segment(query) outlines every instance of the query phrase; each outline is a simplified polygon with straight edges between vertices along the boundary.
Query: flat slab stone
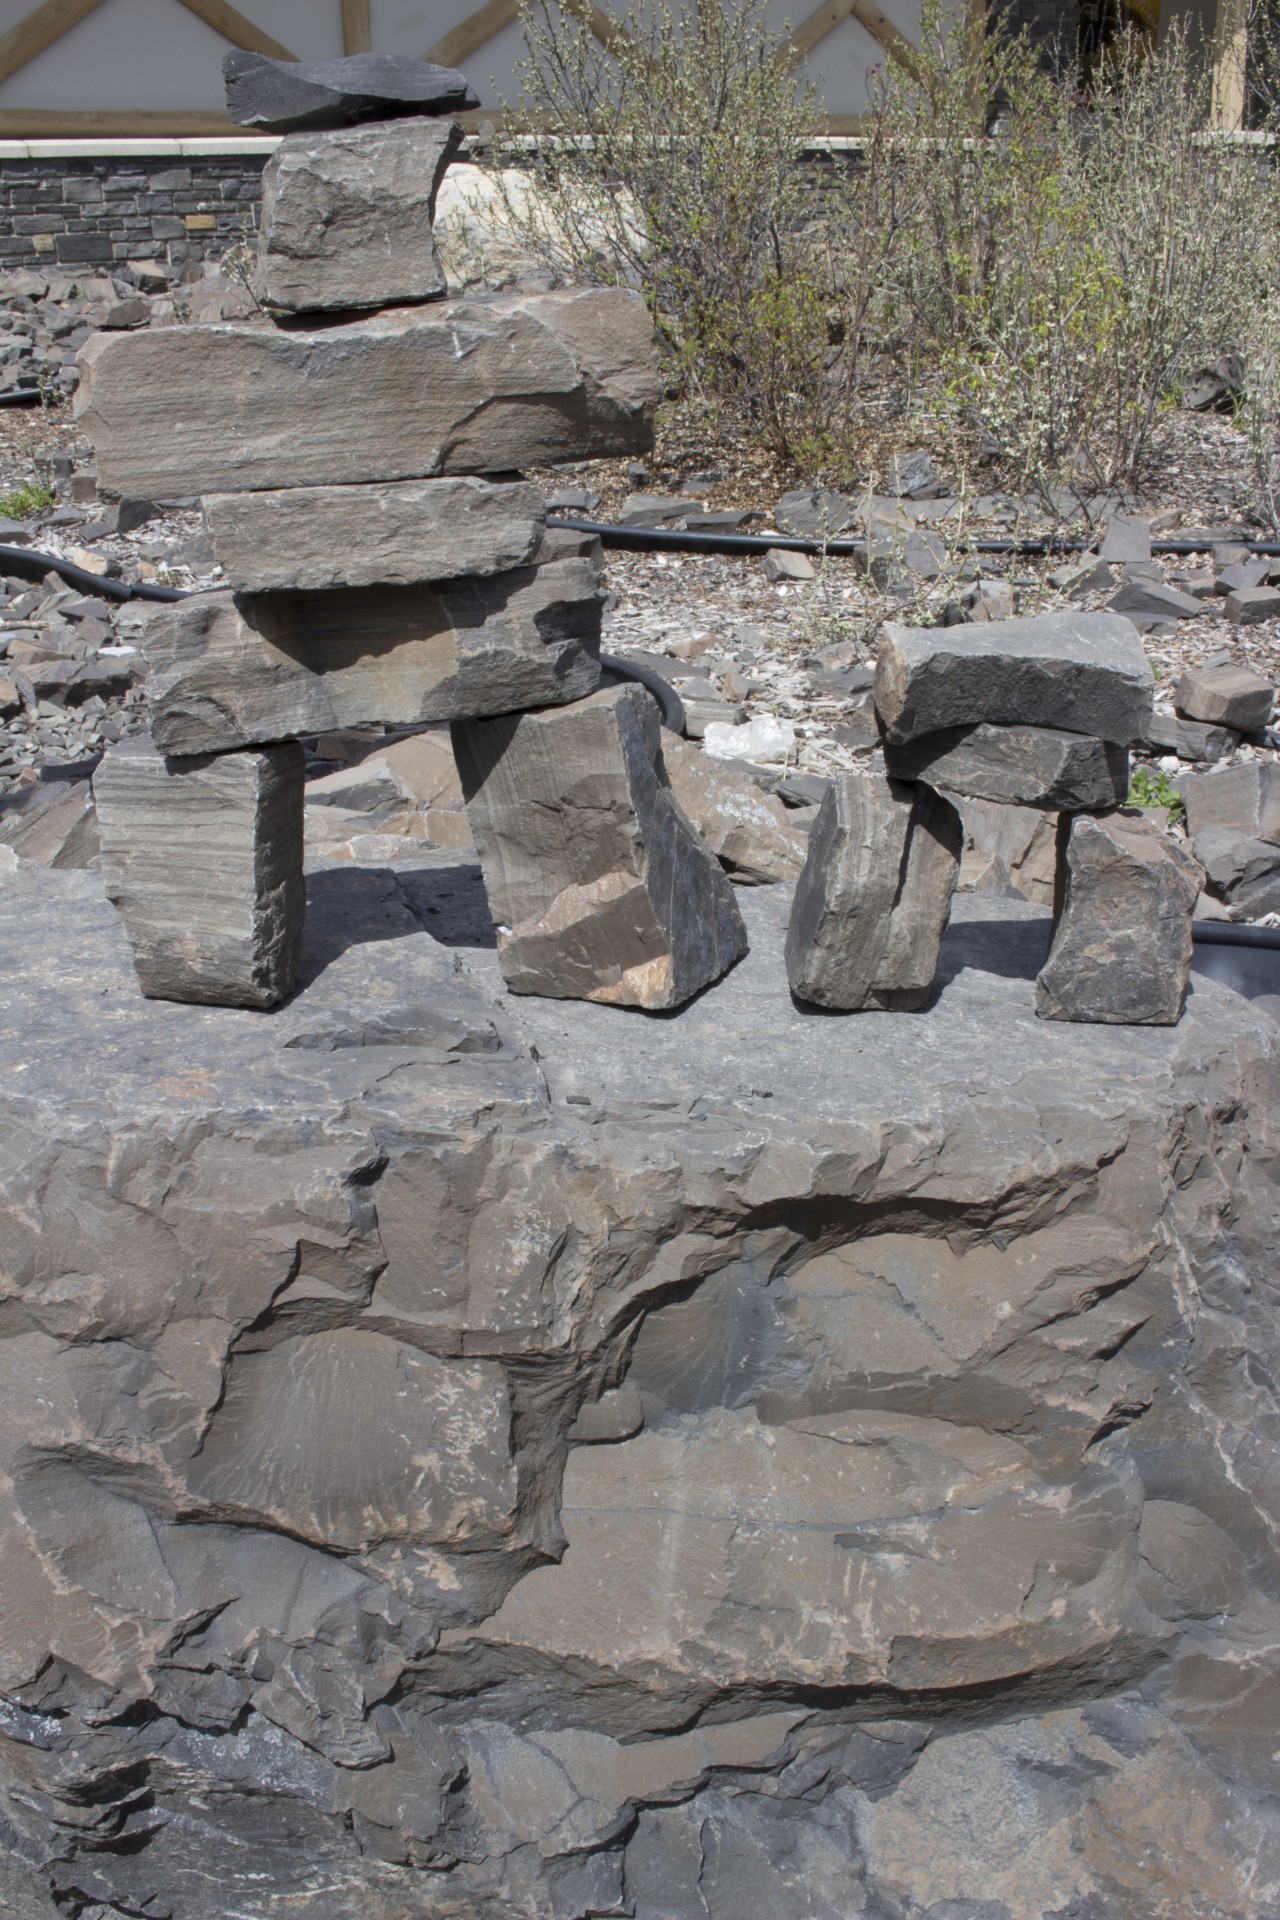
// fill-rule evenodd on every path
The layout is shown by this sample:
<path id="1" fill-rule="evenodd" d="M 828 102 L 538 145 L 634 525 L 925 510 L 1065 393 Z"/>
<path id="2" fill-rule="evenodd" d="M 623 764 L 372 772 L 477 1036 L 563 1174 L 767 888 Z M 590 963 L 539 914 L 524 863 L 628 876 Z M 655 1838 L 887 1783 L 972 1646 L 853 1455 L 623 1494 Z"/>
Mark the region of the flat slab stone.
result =
<path id="1" fill-rule="evenodd" d="M 747 949 L 732 886 L 675 801 L 662 761 L 658 704 L 643 688 L 630 684 L 607 688 L 572 706 L 454 724 L 453 737 L 462 787 L 497 929 L 502 976 L 514 992 L 654 1009 L 678 1007 L 730 968 Z"/>
<path id="2" fill-rule="evenodd" d="M 455 124 L 409 120 L 287 136 L 270 159 L 264 172 L 254 290 L 265 306 L 284 312 L 342 311 L 422 302 L 442 297 L 447 289 L 432 233 L 437 191 L 447 166 L 461 144 L 461 129 Z"/>
<path id="3" fill-rule="evenodd" d="M 1129 757 L 1127 747 L 1059 729 L 981 724 L 885 746 L 886 767 L 892 778 L 905 781 L 924 780 L 928 785 L 996 802 L 1066 811 L 1104 809 L 1124 803 L 1129 786 Z"/>
<path id="4" fill-rule="evenodd" d="M 1280 763 L 1270 761 L 1230 767 L 1208 775 L 1186 775 L 1178 783 L 1186 808 L 1188 827 L 1193 836 L 1208 827 L 1222 828 L 1280 845 Z"/>
<path id="5" fill-rule="evenodd" d="M 940 629 L 886 628 L 876 668 L 875 701 L 888 740 L 898 743 L 959 726 L 987 723 L 1064 729 L 1124 745 L 1140 742 L 1150 718 L 1154 680 L 1135 628 L 1120 615 L 1066 612 Z"/>
<path id="6" fill-rule="evenodd" d="M 80 352 L 76 414 L 95 445 L 100 486 L 110 494 L 176 497 L 234 491 L 410 479 L 449 473 L 509 471 L 540 463 L 647 451 L 662 389 L 650 320 L 639 296 L 617 290 L 593 289 L 448 302 L 310 331 L 247 322 L 94 335 Z"/>
<path id="7" fill-rule="evenodd" d="M 238 592 L 322 590 L 381 585 L 409 585 L 503 572 L 530 561 L 541 539 L 546 516 L 540 494 L 526 483 L 497 483 L 469 476 L 373 485 L 281 489 L 206 496 L 203 506 L 229 586 Z"/>
<path id="8" fill-rule="evenodd" d="M 370 52 L 322 62 L 285 61 L 237 48 L 224 56 L 223 67 L 228 114 L 234 123 L 268 132 L 290 132 L 296 129 L 335 127 L 362 121 L 459 112 L 479 107 L 479 100 L 462 73 L 407 56 Z"/>
<path id="9" fill-rule="evenodd" d="M 1050 955 L 1037 980 L 1037 1010 L 1043 1018 L 1128 1024 L 1175 1024 L 1183 1013 L 1192 957 L 1192 915 L 1206 876 L 1183 843 L 1164 833 L 1136 810 L 1119 810 L 1103 817 L 1067 816 L 1060 822 L 1058 891 L 1054 935 Z"/>
<path id="10" fill-rule="evenodd" d="M 1230 1914 L 1242 1857 L 1268 1905 L 1280 1887 L 1271 1783 L 1275 1688 L 1268 1550 L 1276 1322 L 1266 1292 L 1274 1200 L 1266 1181 L 1279 1029 L 1227 990 L 1198 980 L 1178 1028 L 1096 1028 L 1036 1020 L 1033 991 L 1049 921 L 1010 902 L 958 901 L 929 1010 L 842 1018 L 801 1011 L 784 988 L 785 887 L 744 895 L 752 952 L 676 1019 L 641 1020 L 604 1005 L 507 999 L 473 867 L 425 859 L 415 872 L 314 872 L 301 990 L 272 1013 L 144 1001 L 99 875 L 21 869 L 0 879 L 0 1246 L 8 1337 L 0 1343 L 0 1689 L 6 1705 L 0 1784 L 22 1816 L 21 1875 L 0 1880 L 22 1920 L 80 1903 L 268 1920 L 286 1907 L 382 1920 L 542 1911 L 815 1918 L 960 1900 L 1039 1915 L 1122 1895 L 1137 1912 L 1194 1884 Z"/>
<path id="11" fill-rule="evenodd" d="M 507 573 L 427 587 L 346 588 L 327 592 L 238 596 L 219 590 L 140 613 L 136 627 L 151 670 L 149 692 L 154 738 L 167 754 L 195 754 L 375 723 L 410 725 L 568 702 L 590 694 L 598 684 L 602 565 L 599 542 L 588 536 L 548 531 L 534 563 Z"/>
<path id="12" fill-rule="evenodd" d="M 929 997 L 959 867 L 962 839 L 960 820 L 953 806 L 926 786 L 909 786 L 874 773 L 837 776 L 828 789 L 810 833 L 806 863 L 797 884 L 787 939 L 787 976 L 796 998 L 832 1010 L 913 1009 Z"/>
<path id="13" fill-rule="evenodd" d="M 170 761 L 143 736 L 109 749 L 94 778 L 105 886 L 128 932 L 142 992 L 151 998 L 259 1008 L 272 1006 L 293 990 L 300 965 L 303 922 L 303 752 L 293 743 L 259 751 Z"/>
<path id="14" fill-rule="evenodd" d="M 1234 729 L 1238 732 L 1254 732 L 1266 725 L 1275 699 L 1276 689 L 1271 683 L 1250 669 L 1225 665 L 1188 669 L 1181 675 L 1174 697 L 1176 710 L 1187 718 Z"/>

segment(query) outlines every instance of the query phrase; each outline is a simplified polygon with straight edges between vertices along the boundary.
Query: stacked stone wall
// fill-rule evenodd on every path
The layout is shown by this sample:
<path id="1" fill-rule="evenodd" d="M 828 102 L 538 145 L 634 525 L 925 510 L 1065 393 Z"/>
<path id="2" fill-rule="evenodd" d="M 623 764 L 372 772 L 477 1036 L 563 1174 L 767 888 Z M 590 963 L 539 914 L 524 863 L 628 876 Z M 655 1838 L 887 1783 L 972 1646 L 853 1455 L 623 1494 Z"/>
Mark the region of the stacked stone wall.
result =
<path id="1" fill-rule="evenodd" d="M 133 155 L 9 158 L 0 161 L 0 267 L 107 267 L 134 259 L 155 260 L 174 267 L 222 254 L 256 231 L 263 168 L 270 152 L 191 157 Z"/>

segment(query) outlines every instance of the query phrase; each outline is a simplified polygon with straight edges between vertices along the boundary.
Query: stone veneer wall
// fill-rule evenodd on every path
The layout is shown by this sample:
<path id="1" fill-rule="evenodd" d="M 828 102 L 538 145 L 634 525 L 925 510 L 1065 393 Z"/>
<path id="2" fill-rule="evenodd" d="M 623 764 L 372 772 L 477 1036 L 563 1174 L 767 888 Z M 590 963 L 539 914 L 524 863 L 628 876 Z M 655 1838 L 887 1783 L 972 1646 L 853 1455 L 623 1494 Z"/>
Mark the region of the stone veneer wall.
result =
<path id="1" fill-rule="evenodd" d="M 176 157 L 126 155 L 61 157 L 0 158 L 0 267 L 109 266 L 133 259 L 157 260 L 173 266 L 222 254 L 255 229 L 263 169 L 271 149 L 261 152 Z"/>

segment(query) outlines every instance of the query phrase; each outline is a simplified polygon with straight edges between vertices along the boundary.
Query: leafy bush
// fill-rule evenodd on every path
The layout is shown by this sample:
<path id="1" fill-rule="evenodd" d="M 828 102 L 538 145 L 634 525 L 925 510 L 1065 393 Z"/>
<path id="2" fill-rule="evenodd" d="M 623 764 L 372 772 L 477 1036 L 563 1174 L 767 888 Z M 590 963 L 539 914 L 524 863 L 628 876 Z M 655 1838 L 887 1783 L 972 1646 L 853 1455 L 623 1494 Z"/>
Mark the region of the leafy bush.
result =
<path id="1" fill-rule="evenodd" d="M 1168 775 L 1162 771 L 1154 771 L 1144 766 L 1138 766 L 1133 770 L 1126 804 L 1133 807 L 1166 809 L 1171 823 L 1176 821 L 1186 812 L 1182 795 Z"/>
<path id="2" fill-rule="evenodd" d="M 43 509 L 54 506 L 56 497 L 51 487 L 31 481 L 8 493 L 0 495 L 0 515 L 13 520 L 23 520 Z"/>
<path id="3" fill-rule="evenodd" d="M 540 214 L 512 210 L 532 249 L 560 278 L 632 285 L 645 292 L 666 350 L 674 390 L 705 407 L 724 436 L 759 444 L 810 477 L 847 481 L 862 470 L 877 427 L 907 409 L 928 416 L 954 461 L 998 455 L 1005 480 L 1050 498 L 1061 480 L 1098 491 L 1134 481 L 1152 464 L 1188 373 L 1228 352 L 1250 353 L 1280 274 L 1280 191 L 1256 149 L 1213 136 L 1211 78 L 1175 26 L 1154 53 L 1133 43 L 1109 55 L 1103 84 L 1087 99 L 1045 70 L 1027 39 L 986 27 L 975 10 L 926 2 L 917 54 L 878 73 L 858 168 L 821 184 L 800 160 L 815 119 L 815 99 L 767 28 L 761 0 L 734 7 L 637 10 L 600 45 L 579 13 L 549 14 L 548 0 L 525 0 L 524 104 L 548 130 L 531 159 Z"/>

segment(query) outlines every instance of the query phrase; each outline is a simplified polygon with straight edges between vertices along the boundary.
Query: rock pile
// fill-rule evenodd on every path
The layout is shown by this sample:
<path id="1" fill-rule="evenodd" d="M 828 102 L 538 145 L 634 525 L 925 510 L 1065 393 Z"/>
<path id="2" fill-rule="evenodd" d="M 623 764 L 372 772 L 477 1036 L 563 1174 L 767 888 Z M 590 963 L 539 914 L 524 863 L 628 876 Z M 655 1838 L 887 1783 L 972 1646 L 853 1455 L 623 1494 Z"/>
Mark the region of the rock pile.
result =
<path id="1" fill-rule="evenodd" d="M 671 797 L 649 696 L 597 691 L 602 590 L 599 542 L 547 528 L 541 497 L 511 472 L 568 455 L 629 453 L 648 446 L 658 389 L 651 331 L 640 300 L 623 292 L 589 291 L 446 303 L 431 230 L 437 187 L 461 137 L 456 123 L 430 118 L 466 92 L 460 77 L 410 63 L 359 58 L 311 70 L 232 55 L 227 68 L 231 109 L 256 124 L 293 126 L 267 168 L 256 286 L 270 319 L 88 340 L 82 355 L 78 414 L 96 443 L 101 488 L 200 495 L 229 587 L 154 608 L 140 626 L 150 677 L 151 742 L 109 754 L 99 778 L 103 867 L 132 939 L 144 992 L 165 997 L 265 1007 L 293 990 L 301 951 L 303 808 L 299 738 L 351 727 L 455 722 L 511 984 L 517 989 L 667 1008 L 690 996 L 740 957 L 746 942 L 728 882 Z"/>
<path id="2" fill-rule="evenodd" d="M 795 898 L 787 947 L 788 978 L 797 997 L 829 1008 L 920 1007 L 930 992 L 960 861 L 962 828 L 947 793 L 1058 813 L 1054 940 L 1038 985 L 1037 1012 L 1050 1019 L 1172 1025 L 1182 1015 L 1191 963 L 1191 921 L 1205 874 L 1184 848 L 1123 805 L 1128 789 L 1128 750 L 1149 724 L 1154 679 L 1133 626 L 1113 613 L 1050 616 L 942 629 L 888 628 L 876 670 L 875 705 L 884 736 L 885 773 L 849 774 L 836 781 L 822 803 Z"/>

